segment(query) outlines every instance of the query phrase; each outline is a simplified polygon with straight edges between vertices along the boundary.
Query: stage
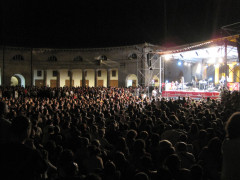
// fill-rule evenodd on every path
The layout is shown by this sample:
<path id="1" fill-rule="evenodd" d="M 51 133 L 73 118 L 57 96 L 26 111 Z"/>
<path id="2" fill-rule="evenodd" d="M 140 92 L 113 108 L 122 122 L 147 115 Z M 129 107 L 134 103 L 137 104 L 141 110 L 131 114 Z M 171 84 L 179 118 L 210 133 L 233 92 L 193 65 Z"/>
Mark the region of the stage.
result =
<path id="1" fill-rule="evenodd" d="M 205 98 L 210 97 L 212 99 L 219 99 L 220 97 L 220 92 L 216 91 L 211 91 L 213 92 L 207 91 L 199 91 L 201 90 L 195 91 L 189 91 L 179 90 L 173 91 L 175 90 L 171 90 L 169 91 L 162 91 L 162 97 L 166 98 L 185 97 L 189 97 L 195 99 L 200 99 L 202 98 L 207 99 Z"/>

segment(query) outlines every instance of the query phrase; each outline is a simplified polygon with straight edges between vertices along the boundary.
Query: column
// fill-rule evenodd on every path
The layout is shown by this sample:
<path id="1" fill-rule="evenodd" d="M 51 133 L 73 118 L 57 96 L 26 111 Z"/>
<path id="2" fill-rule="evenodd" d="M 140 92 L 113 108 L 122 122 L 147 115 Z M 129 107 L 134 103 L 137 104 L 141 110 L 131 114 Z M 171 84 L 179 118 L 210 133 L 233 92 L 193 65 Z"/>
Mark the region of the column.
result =
<path id="1" fill-rule="evenodd" d="M 202 79 L 205 79 L 203 80 L 207 79 L 207 67 L 205 65 L 203 68 L 203 75 Z"/>
<path id="2" fill-rule="evenodd" d="M 82 69 L 82 87 L 86 87 L 85 78 L 85 71 L 86 70 Z"/>
<path id="3" fill-rule="evenodd" d="M 111 69 L 107 69 L 107 87 L 110 87 L 110 75 Z"/>
<path id="4" fill-rule="evenodd" d="M 69 73 L 70 81 L 70 89 L 73 85 L 73 77 L 72 79 L 73 76 L 72 71 L 69 70 L 68 73 Z"/>
<path id="5" fill-rule="evenodd" d="M 214 79 L 215 85 L 219 83 L 219 64 L 216 64 L 215 67 L 215 81 Z"/>
<path id="6" fill-rule="evenodd" d="M 227 87 L 227 80 L 228 74 L 227 59 L 227 47 L 228 43 L 227 45 L 227 39 L 224 40 L 225 49 L 224 64 L 224 69 L 225 77 L 225 81 L 224 86 Z"/>
<path id="7" fill-rule="evenodd" d="M 95 87 L 97 87 L 97 79 L 98 73 L 98 69 L 95 69 Z"/>
<path id="8" fill-rule="evenodd" d="M 57 71 L 57 88 L 61 87 L 60 86 L 60 73 L 61 72 Z"/>
<path id="9" fill-rule="evenodd" d="M 233 64 L 229 64 L 229 82 L 234 82 L 234 75 L 233 71 L 234 69 L 234 65 L 237 63 L 231 63 Z"/>
<path id="10" fill-rule="evenodd" d="M 47 86 L 47 72 L 48 71 L 44 70 L 44 81 L 43 79 L 44 83 L 43 81 L 44 86 Z"/>

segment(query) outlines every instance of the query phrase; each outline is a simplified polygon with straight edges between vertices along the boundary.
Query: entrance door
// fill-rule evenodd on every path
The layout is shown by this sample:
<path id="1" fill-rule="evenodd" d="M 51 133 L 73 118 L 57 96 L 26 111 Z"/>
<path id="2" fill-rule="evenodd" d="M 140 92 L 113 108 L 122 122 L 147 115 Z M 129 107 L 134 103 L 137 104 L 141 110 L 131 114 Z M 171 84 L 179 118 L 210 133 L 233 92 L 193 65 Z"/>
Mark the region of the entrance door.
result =
<path id="1" fill-rule="evenodd" d="M 50 87 L 52 88 L 56 88 L 57 86 L 57 80 L 50 80 Z"/>
<path id="2" fill-rule="evenodd" d="M 110 80 L 110 87 L 118 87 L 118 80 Z"/>
<path id="3" fill-rule="evenodd" d="M 65 85 L 66 87 L 70 87 L 70 80 L 65 80 Z M 72 86 L 74 86 L 74 80 L 72 80 Z"/>
<path id="4" fill-rule="evenodd" d="M 105 81 L 101 80 L 98 80 L 97 83 L 97 87 L 103 87 L 103 82 Z"/>
<path id="5" fill-rule="evenodd" d="M 89 80 L 85 80 L 85 86 L 88 87 L 89 85 Z M 82 88 L 82 80 L 80 80 L 80 85 Z"/>
<path id="6" fill-rule="evenodd" d="M 132 87 L 136 87 L 136 80 L 132 80 Z"/>
<path id="7" fill-rule="evenodd" d="M 44 85 L 44 80 L 35 80 L 35 86 L 38 87 L 43 87 Z"/>

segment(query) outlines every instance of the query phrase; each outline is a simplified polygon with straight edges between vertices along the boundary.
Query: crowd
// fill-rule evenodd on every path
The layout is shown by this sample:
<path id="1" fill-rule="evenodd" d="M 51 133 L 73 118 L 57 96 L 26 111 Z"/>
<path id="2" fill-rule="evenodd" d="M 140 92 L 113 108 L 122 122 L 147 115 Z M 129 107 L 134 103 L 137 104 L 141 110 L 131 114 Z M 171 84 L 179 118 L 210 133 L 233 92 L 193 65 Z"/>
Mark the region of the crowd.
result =
<path id="1" fill-rule="evenodd" d="M 0 87 L 0 166 L 1 171 L 0 175 L 3 179 L 48 180 L 65 180 L 69 179 L 90 180 L 123 180 L 127 179 L 140 180 L 229 180 L 240 179 L 240 133 L 239 92 L 222 92 L 220 100 L 214 100 L 210 98 L 204 99 L 192 99 L 188 97 L 184 98 L 167 99 L 160 97 L 136 96 L 133 88 L 93 88 L 75 87 L 54 88 L 44 87 L 40 88 L 34 87 Z"/>

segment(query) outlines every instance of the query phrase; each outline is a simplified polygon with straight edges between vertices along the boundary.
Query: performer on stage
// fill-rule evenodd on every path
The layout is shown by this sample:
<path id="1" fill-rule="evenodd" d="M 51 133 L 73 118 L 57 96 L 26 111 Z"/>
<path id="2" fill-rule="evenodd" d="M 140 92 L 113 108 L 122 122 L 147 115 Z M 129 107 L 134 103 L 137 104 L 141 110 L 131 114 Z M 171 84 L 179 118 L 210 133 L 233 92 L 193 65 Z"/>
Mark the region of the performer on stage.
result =
<path id="1" fill-rule="evenodd" d="M 175 84 L 176 88 L 174 89 L 178 90 L 179 89 L 179 85 L 178 81 L 175 81 Z"/>
<path id="2" fill-rule="evenodd" d="M 173 80 L 171 83 L 171 90 L 175 90 L 175 84 Z"/>
<path id="3" fill-rule="evenodd" d="M 222 76 L 219 82 L 220 82 L 220 87 L 218 88 L 222 89 L 225 85 L 225 78 L 226 77 Z"/>

